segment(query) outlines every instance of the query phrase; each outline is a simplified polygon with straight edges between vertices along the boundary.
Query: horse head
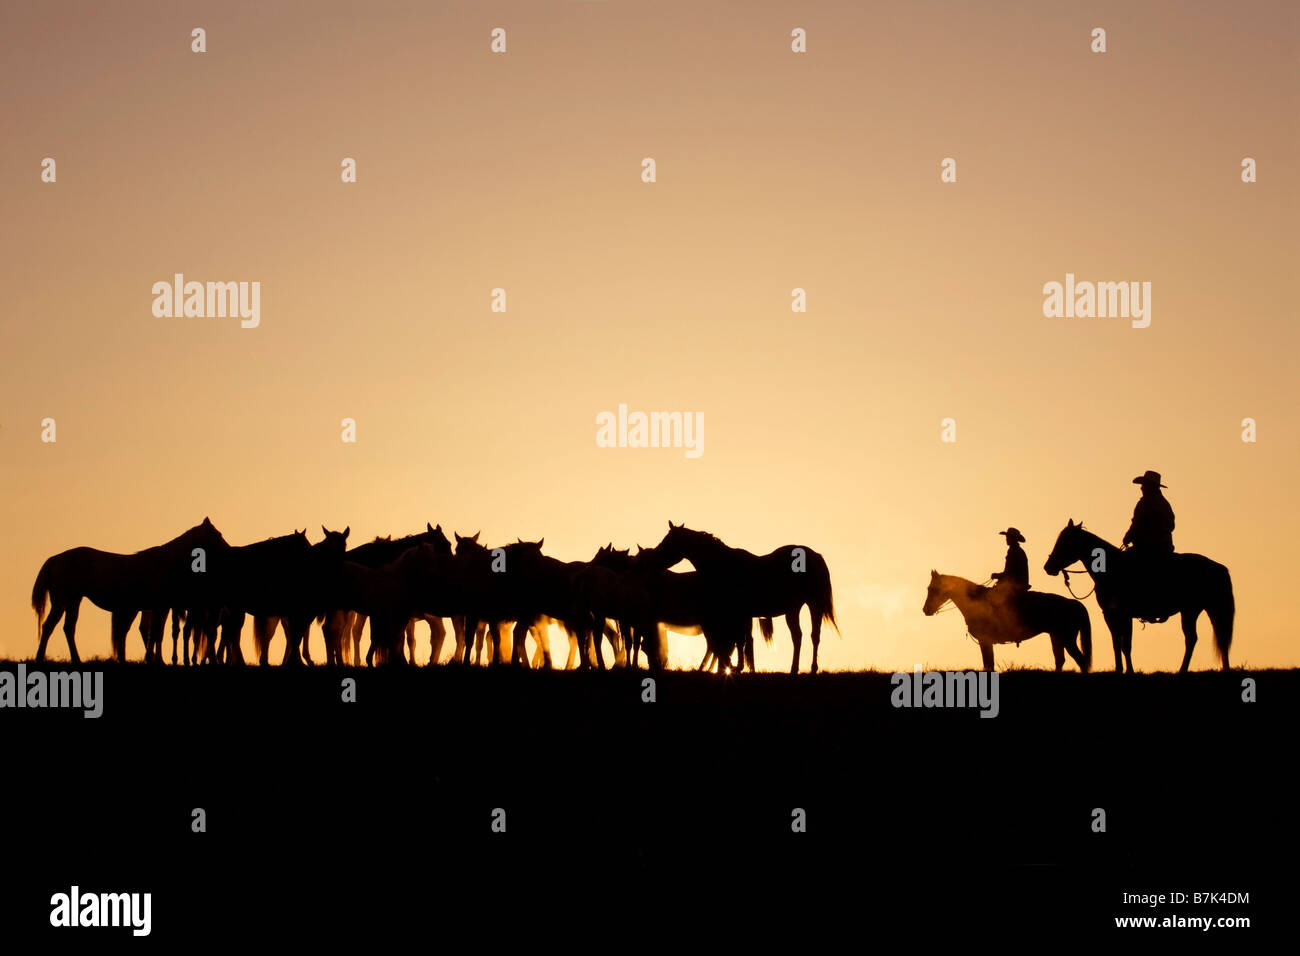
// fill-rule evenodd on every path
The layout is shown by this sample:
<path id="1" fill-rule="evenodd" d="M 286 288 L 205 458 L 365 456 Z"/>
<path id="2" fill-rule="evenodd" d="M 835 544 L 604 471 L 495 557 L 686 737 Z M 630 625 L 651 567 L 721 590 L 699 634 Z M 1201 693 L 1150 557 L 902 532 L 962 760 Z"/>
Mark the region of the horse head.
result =
<path id="1" fill-rule="evenodd" d="M 1071 518 L 1064 529 L 1060 532 L 1044 566 L 1044 571 L 1048 574 L 1054 576 L 1067 566 L 1084 557 L 1085 551 L 1085 543 L 1083 537 L 1083 525 L 1080 521 L 1077 525 Z"/>
<path id="2" fill-rule="evenodd" d="M 434 526 L 426 522 L 426 532 L 420 536 L 423 540 L 429 542 L 440 554 L 449 555 L 453 553 L 452 545 L 449 539 L 448 540 L 440 525 Z"/>
<path id="3" fill-rule="evenodd" d="M 948 599 L 944 592 L 942 577 L 936 570 L 932 569 L 930 583 L 927 590 L 927 595 L 922 609 L 925 616 L 933 616 L 939 609 Z"/>
<path id="4" fill-rule="evenodd" d="M 484 546 L 480 544 L 478 540 L 481 533 L 480 531 L 471 536 L 462 536 L 461 534 L 454 532 L 455 542 L 455 555 L 461 555 L 473 552 L 486 550 Z"/>

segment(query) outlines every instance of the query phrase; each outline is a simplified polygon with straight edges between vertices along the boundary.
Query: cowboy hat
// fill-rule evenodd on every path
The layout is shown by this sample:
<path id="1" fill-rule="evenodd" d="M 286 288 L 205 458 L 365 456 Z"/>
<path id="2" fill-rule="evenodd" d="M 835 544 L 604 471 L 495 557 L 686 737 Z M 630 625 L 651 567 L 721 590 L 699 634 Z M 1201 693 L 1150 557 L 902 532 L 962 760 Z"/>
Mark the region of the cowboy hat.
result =
<path id="1" fill-rule="evenodd" d="M 1009 543 L 1013 541 L 1022 543 L 1026 541 L 1022 534 L 1015 527 L 1009 527 L 1007 530 L 998 532 L 999 534 L 1007 537 Z"/>
<path id="2" fill-rule="evenodd" d="M 1133 483 L 1145 486 L 1149 484 L 1157 486 L 1161 488 L 1167 488 L 1167 486 L 1161 483 L 1161 475 L 1155 471 L 1148 470 L 1143 475 L 1133 479 Z"/>

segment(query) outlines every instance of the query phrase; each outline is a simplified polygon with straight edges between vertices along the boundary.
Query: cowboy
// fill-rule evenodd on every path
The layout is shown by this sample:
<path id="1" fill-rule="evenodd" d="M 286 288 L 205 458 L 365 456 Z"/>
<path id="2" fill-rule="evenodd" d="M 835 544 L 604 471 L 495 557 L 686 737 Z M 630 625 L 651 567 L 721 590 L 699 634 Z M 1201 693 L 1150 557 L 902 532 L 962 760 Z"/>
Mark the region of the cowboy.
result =
<path id="1" fill-rule="evenodd" d="M 1142 488 L 1140 499 L 1135 507 L 1131 524 L 1123 539 L 1128 554 L 1132 555 L 1134 575 L 1130 584 L 1131 599 L 1138 608 L 1141 619 L 1158 623 L 1168 619 L 1166 603 L 1169 569 L 1169 558 L 1174 552 L 1172 537 L 1175 521 L 1173 510 L 1159 490 L 1165 487 L 1159 473 L 1149 470 L 1132 480 Z"/>
<path id="2" fill-rule="evenodd" d="M 1014 593 L 1027 591 L 1029 587 L 1027 555 L 1019 545 L 1026 540 L 1016 528 L 1011 527 L 998 533 L 1006 538 L 1008 547 L 1003 571 L 993 573 L 991 578 L 1000 586 Z"/>
<path id="3" fill-rule="evenodd" d="M 1159 490 L 1168 487 L 1161 483 L 1161 474 L 1148 470 L 1144 474 L 1133 479 L 1133 483 L 1141 485 L 1141 498 L 1135 507 L 1131 524 L 1123 539 L 1124 545 L 1134 550 L 1142 557 L 1162 557 L 1173 552 L 1172 532 L 1175 526 L 1174 513 L 1169 503 Z"/>

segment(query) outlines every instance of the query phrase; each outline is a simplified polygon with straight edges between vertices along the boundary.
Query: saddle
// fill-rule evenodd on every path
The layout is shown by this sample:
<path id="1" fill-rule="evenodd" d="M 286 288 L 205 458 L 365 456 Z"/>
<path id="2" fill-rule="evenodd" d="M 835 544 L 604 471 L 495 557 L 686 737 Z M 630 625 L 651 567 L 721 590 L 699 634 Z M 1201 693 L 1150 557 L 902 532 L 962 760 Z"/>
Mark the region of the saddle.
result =
<path id="1" fill-rule="evenodd" d="M 1174 552 L 1158 553 L 1127 552 L 1129 586 L 1126 597 L 1129 607 L 1134 616 L 1144 623 L 1163 623 L 1177 612 L 1173 591 L 1174 574 L 1177 556 Z"/>

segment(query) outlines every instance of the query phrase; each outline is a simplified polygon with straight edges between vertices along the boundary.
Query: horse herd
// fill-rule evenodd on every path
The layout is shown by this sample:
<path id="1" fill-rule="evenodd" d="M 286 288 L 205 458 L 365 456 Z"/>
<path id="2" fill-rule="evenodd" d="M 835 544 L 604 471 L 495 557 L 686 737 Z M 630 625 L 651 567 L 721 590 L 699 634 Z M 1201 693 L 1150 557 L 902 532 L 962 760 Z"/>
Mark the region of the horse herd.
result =
<path id="1" fill-rule="evenodd" d="M 361 635 L 370 620 L 369 664 L 415 664 L 415 623 L 427 621 L 433 642 L 429 664 L 438 662 L 446 636 L 445 619 L 453 621 L 456 663 L 495 663 L 552 667 L 548 625 L 559 625 L 569 637 L 568 667 L 605 667 L 603 644 L 609 642 L 616 663 L 637 668 L 643 650 L 651 670 L 667 665 L 666 631 L 705 636 L 706 652 L 699 668 L 723 671 L 753 667 L 752 623 L 758 617 L 763 638 L 772 643 L 772 617 L 784 614 L 793 640 L 792 673 L 798 673 L 802 634 L 799 611 L 806 605 L 811 614 L 812 672 L 816 672 L 822 621 L 836 625 L 829 572 L 822 556 L 806 546 L 787 545 L 763 556 L 731 547 L 707 533 L 672 524 L 659 545 L 633 553 L 606 545 L 589 561 L 563 561 L 542 553 L 543 540 L 487 548 L 474 536 L 455 535 L 454 547 L 439 525 L 399 539 L 381 538 L 348 550 L 349 532 L 322 529 L 323 539 L 312 545 L 304 530 L 243 546 L 230 546 L 208 519 L 167 543 L 129 555 L 76 547 L 45 560 L 31 593 L 39 637 L 36 659 L 44 661 L 48 640 L 61 618 L 72 661 L 78 661 L 74 630 L 84 597 L 111 614 L 111 659 L 126 660 L 126 639 L 137 615 L 147 661 L 161 661 L 165 620 L 172 614 L 172 664 L 177 663 L 179 642 L 185 663 L 244 663 L 240 640 L 245 620 L 251 615 L 257 658 L 266 665 L 271 637 L 282 627 L 287 641 L 282 664 L 312 663 L 307 638 L 313 621 L 323 628 L 327 664 L 360 664 Z M 668 570 L 685 558 L 696 569 L 685 573 Z M 525 646 L 530 635 L 536 644 L 531 660 Z"/>

